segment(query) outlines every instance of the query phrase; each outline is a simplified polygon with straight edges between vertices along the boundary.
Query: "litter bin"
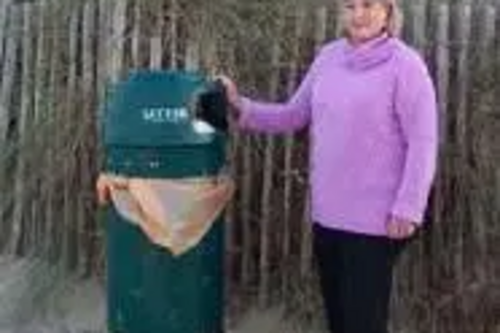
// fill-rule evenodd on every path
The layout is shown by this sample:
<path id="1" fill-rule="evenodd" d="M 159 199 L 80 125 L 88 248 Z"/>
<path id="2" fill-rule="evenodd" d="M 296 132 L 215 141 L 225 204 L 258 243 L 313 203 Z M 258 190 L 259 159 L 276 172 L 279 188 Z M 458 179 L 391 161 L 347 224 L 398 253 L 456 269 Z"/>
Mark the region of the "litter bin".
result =
<path id="1" fill-rule="evenodd" d="M 153 242 L 139 226 L 131 223 L 112 204 L 107 207 L 106 223 L 108 329 L 110 333 L 223 333 L 223 266 L 224 222 L 220 214 L 210 225 L 208 230 L 196 245 L 179 255 Z M 205 99 L 205 103 L 199 103 L 196 96 L 211 89 L 211 84 L 202 76 L 195 73 L 168 71 L 140 71 L 131 74 L 124 80 L 116 84 L 108 95 L 103 121 L 104 153 L 104 172 L 128 179 L 177 179 L 213 177 L 218 175 L 225 162 L 225 133 L 193 117 L 193 111 L 198 105 L 223 108 L 224 104 L 215 105 L 220 98 Z"/>

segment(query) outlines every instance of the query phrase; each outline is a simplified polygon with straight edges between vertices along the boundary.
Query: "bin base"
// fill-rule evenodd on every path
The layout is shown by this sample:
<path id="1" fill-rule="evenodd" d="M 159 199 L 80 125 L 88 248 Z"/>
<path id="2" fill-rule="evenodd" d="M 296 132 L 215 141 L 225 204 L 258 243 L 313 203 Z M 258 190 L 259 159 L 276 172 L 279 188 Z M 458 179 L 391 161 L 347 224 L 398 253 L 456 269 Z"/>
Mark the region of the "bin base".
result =
<path id="1" fill-rule="evenodd" d="M 108 212 L 107 225 L 108 297 L 107 301 L 108 311 L 108 333 L 224 333 L 223 302 L 223 260 L 224 230 L 222 220 L 216 221 L 198 246 L 179 257 L 175 257 L 165 249 L 151 243 L 139 228 L 121 218 L 114 208 L 110 208 Z"/>

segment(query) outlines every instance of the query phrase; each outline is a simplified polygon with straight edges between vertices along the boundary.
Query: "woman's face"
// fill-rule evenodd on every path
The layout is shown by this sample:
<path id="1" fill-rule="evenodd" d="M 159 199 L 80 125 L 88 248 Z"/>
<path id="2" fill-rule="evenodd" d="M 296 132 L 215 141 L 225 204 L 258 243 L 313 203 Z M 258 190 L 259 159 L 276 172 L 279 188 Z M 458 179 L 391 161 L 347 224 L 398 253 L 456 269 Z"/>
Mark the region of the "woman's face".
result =
<path id="1" fill-rule="evenodd" d="M 358 43 L 366 41 L 378 36 L 384 31 L 387 26 L 389 15 L 389 6 L 380 0 L 344 0 L 343 17 L 344 25 L 350 38 L 354 43 Z"/>

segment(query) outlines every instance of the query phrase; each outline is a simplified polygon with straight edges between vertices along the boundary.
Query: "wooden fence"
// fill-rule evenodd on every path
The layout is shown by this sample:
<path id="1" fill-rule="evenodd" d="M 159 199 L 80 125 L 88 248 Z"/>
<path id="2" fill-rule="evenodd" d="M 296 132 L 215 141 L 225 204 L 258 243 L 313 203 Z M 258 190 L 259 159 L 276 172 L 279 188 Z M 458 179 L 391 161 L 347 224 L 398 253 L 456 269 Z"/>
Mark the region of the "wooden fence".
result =
<path id="1" fill-rule="evenodd" d="M 0 245 L 4 252 L 26 255 L 43 255 L 83 274 L 98 274 L 103 264 L 102 219 L 96 205 L 93 189 L 100 159 L 98 128 L 100 107 L 105 95 L 106 84 L 120 78 L 133 68 L 180 68 L 199 69 L 209 74 L 223 72 L 235 77 L 246 94 L 268 100 L 282 100 L 293 91 L 316 49 L 327 40 L 339 35 L 336 3 L 284 1 L 279 5 L 264 1 L 251 2 L 184 0 L 103 0 L 71 1 L 39 0 L 35 2 L 0 0 L 0 142 L 1 148 L 0 189 Z M 493 332 L 500 323 L 500 267 L 498 242 L 500 238 L 500 172 L 494 160 L 499 154 L 499 95 L 500 43 L 498 3 L 490 1 L 413 1 L 404 1 L 406 21 L 403 37 L 421 51 L 428 62 L 438 91 L 442 143 L 439 176 L 434 190 L 425 234 L 404 254 L 398 273 L 393 326 L 403 332 Z M 234 133 L 229 148 L 231 171 L 239 186 L 236 196 L 228 210 L 227 262 L 229 303 L 233 309 L 254 300 L 263 305 L 285 300 L 304 320 L 314 315 L 319 301 L 315 291 L 307 201 L 307 136 L 303 134 L 283 137 L 271 137 Z"/>

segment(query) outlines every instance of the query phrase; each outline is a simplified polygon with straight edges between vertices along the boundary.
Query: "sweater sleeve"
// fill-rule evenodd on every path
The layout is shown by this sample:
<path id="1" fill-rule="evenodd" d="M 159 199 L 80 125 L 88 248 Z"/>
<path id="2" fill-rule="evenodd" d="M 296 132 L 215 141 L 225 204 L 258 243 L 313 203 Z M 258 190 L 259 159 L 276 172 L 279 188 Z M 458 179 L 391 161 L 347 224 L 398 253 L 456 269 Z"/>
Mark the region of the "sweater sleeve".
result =
<path id="1" fill-rule="evenodd" d="M 405 142 L 406 154 L 403 173 L 399 188 L 391 211 L 394 216 L 419 224 L 423 223 L 423 219 L 430 191 L 435 174 L 438 148 L 438 127 L 436 95 L 433 84 L 424 62 L 416 53 L 412 58 L 406 59 L 400 69 L 396 88 L 395 107 Z"/>
<path id="2" fill-rule="evenodd" d="M 285 103 L 266 103 L 253 100 L 242 96 L 240 106 L 241 114 L 238 122 L 239 128 L 250 130 L 255 132 L 274 133 L 283 133 L 296 131 L 304 127 L 309 123 L 311 115 L 311 101 L 312 89 L 314 78 L 318 65 L 318 56 L 311 66 L 295 92 Z"/>

